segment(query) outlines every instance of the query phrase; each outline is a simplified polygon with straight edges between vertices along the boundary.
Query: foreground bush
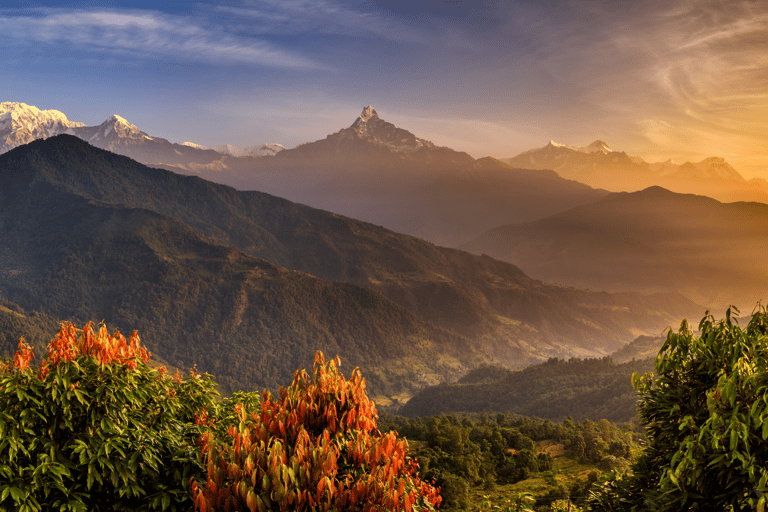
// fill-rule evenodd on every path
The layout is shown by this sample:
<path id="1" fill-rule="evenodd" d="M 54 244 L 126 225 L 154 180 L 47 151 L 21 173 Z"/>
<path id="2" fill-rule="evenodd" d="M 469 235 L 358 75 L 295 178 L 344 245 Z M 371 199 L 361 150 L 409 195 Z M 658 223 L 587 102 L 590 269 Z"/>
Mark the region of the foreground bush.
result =
<path id="1" fill-rule="evenodd" d="M 754 313 L 745 329 L 740 328 L 728 309 L 724 320 L 718 322 L 708 314 L 699 325 L 700 335 L 695 336 L 687 322 L 683 322 L 678 333 L 670 332 L 656 362 L 656 377 L 633 375 L 633 383 L 642 396 L 641 416 L 647 427 L 649 447 L 633 468 L 633 476 L 626 476 L 609 483 L 593 497 L 592 510 L 676 511 L 681 510 L 765 510 L 768 486 L 768 314 L 762 306 Z"/>
<path id="2" fill-rule="evenodd" d="M 188 486 L 190 478 L 203 478 L 196 441 L 203 430 L 195 424 L 195 417 L 206 408 L 215 409 L 217 393 L 210 377 L 193 374 L 187 380 L 165 376 L 165 370 L 148 367 L 149 354 L 141 345 L 135 332 L 128 341 L 117 332 L 110 336 L 103 324 L 95 333 L 91 323 L 78 332 L 72 324 L 63 324 L 38 368 L 31 367 L 33 352 L 22 340 L 13 361 L 0 367 L 0 510 L 35 511 L 42 510 L 83 511 L 186 510 L 193 508 Z"/>
<path id="3" fill-rule="evenodd" d="M 195 507 L 199 512 L 237 510 L 263 511 L 270 510 L 292 511 L 361 510 L 434 510 L 441 501 L 436 488 L 420 480 L 416 474 L 417 464 L 407 457 L 407 443 L 392 432 L 383 435 L 378 432 L 374 404 L 366 397 L 364 380 L 356 368 L 348 381 L 339 373 L 336 360 L 325 363 L 322 353 L 317 353 L 311 379 L 305 371 L 296 372 L 291 386 L 281 390 L 279 400 L 265 392 L 259 411 L 247 412 L 245 407 L 236 407 L 240 418 L 239 424 L 228 428 L 228 443 L 218 443 L 213 431 L 203 435 L 202 442 L 208 479 L 193 482 Z"/>

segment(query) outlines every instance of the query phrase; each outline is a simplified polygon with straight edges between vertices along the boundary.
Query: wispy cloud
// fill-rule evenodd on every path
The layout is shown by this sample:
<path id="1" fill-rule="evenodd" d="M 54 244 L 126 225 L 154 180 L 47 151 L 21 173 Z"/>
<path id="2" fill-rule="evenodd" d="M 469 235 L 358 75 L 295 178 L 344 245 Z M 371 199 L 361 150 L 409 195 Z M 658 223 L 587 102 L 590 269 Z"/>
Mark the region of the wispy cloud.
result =
<path id="1" fill-rule="evenodd" d="M 377 2 L 346 3 L 335 0 L 246 0 L 238 5 L 217 5 L 212 12 L 230 16 L 229 21 L 242 29 L 259 33 L 288 35 L 293 34 L 321 34 L 352 38 L 366 37 L 403 43 L 414 43 L 426 45 L 435 45 L 441 41 L 439 34 L 440 26 L 432 16 L 410 16 L 390 11 Z"/>
<path id="2" fill-rule="evenodd" d="M 254 64 L 283 68 L 306 69 L 327 67 L 321 63 L 285 49 L 253 34 L 233 33 L 222 27 L 199 21 L 198 17 L 180 17 L 154 11 L 122 10 L 69 10 L 41 8 L 21 13 L 6 10 L 0 12 L 0 41 L 3 46 L 17 46 L 40 44 L 55 45 L 77 51 L 129 55 L 139 59 L 155 59 L 172 61 L 232 64 Z"/>
<path id="3" fill-rule="evenodd" d="M 768 133 L 766 86 L 768 82 L 768 0 L 748 0 L 725 2 L 714 0 L 691 0 L 684 3 L 671 3 L 660 0 L 650 0 L 641 2 L 564 2 L 558 12 L 550 13 L 545 23 L 539 22 L 531 39 L 532 51 L 539 66 L 569 88 L 572 99 L 581 99 L 598 109 L 609 103 L 626 117 L 625 129 L 631 130 L 633 125 L 639 137 L 658 146 L 677 147 L 692 145 L 692 150 L 699 151 L 708 145 L 710 152 L 724 153 L 742 135 L 742 146 L 756 144 L 752 151 L 768 154 L 768 140 L 755 139 L 754 132 Z M 537 17 L 543 13 L 532 11 L 528 16 Z"/>

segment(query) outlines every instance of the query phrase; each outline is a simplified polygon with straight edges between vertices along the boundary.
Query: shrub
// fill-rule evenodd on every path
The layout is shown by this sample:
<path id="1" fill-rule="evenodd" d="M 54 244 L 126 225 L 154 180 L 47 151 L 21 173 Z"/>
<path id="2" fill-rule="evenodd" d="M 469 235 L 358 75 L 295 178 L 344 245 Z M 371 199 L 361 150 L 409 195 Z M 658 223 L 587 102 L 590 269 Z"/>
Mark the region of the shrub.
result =
<path id="1" fill-rule="evenodd" d="M 240 424 L 228 428 L 227 443 L 217 442 L 214 432 L 208 431 L 202 436 L 202 451 L 208 478 L 192 482 L 195 506 L 199 512 L 234 510 L 264 511 L 269 510 L 413 510 L 432 510 L 442 501 L 435 488 L 416 477 L 417 464 L 407 456 L 407 443 L 392 432 L 382 434 L 377 431 L 376 409 L 365 393 L 365 382 L 357 368 L 347 382 L 338 370 L 338 359 L 325 363 L 322 353 L 317 353 L 311 379 L 305 371 L 296 372 L 291 386 L 281 390 L 277 399 L 265 391 L 259 411 L 247 411 L 243 405 L 236 406 Z"/>
<path id="2" fill-rule="evenodd" d="M 203 429 L 194 422 L 199 413 L 215 409 L 217 392 L 210 377 L 192 373 L 187 380 L 166 376 L 164 368 L 154 369 L 147 365 L 150 355 L 141 345 L 136 332 L 127 340 L 117 331 L 111 336 L 103 324 L 95 333 L 90 322 L 80 331 L 66 322 L 49 345 L 47 354 L 37 369 L 31 365 L 34 355 L 22 338 L 13 360 L 0 366 L 0 509 L 24 511 L 55 510 L 83 511 L 184 510 L 192 507 L 188 484 L 191 479 L 204 475 L 195 444 Z"/>
<path id="3" fill-rule="evenodd" d="M 640 412 L 647 429 L 649 447 L 633 467 L 633 475 L 614 480 L 593 497 L 592 510 L 765 510 L 768 486 L 768 312 L 761 306 L 753 314 L 746 328 L 742 329 L 727 309 L 725 319 L 718 322 L 709 314 L 699 324 L 700 335 L 695 335 L 685 320 L 678 333 L 670 332 L 656 360 L 656 376 L 633 376 L 633 383 L 642 396 Z"/>

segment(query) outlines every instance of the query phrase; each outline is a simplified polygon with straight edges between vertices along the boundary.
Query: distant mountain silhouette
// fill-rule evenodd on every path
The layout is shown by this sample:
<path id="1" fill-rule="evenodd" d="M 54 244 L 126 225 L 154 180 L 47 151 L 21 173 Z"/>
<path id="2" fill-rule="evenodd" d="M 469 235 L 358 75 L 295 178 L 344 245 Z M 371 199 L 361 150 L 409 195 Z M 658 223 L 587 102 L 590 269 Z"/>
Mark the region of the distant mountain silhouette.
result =
<path id="1" fill-rule="evenodd" d="M 546 146 L 521 153 L 515 157 L 502 160 L 507 164 L 528 169 L 553 170 L 563 177 L 596 187 L 613 191 L 637 191 L 652 186 L 660 186 L 679 193 L 692 193 L 709 196 L 725 202 L 742 201 L 753 201 L 768 202 L 768 185 L 761 179 L 746 180 L 721 157 L 711 157 L 695 163 L 676 164 L 671 161 L 655 163 L 649 163 L 638 157 L 611 150 L 604 141 L 596 141 L 584 148 L 569 146 L 551 141 Z"/>
<path id="2" fill-rule="evenodd" d="M 596 293 L 543 284 L 509 264 L 434 245 L 369 224 L 257 192 L 241 192 L 229 187 L 144 166 L 127 158 L 92 147 L 74 136 L 61 135 L 14 149 L 0 157 L 0 242 L 8 271 L 0 275 L 0 293 L 28 310 L 37 310 L 60 318 L 101 319 L 125 329 L 139 328 L 148 344 L 170 363 L 181 366 L 194 362 L 215 374 L 229 387 L 276 385 L 319 347 L 366 368 L 376 390 L 390 397 L 450 378 L 481 362 L 492 360 L 511 366 L 521 366 L 548 356 L 606 354 L 634 338 L 637 331 L 655 334 L 686 316 L 700 316 L 700 307 L 676 294 L 650 296 Z"/>
<path id="3" fill-rule="evenodd" d="M 444 383 L 424 389 L 418 393 L 397 412 L 405 416 L 418 417 L 461 412 L 494 414 L 503 413 L 537 417 L 560 422 L 569 417 L 576 420 L 602 418 L 615 422 L 629 422 L 636 418 L 637 410 L 637 394 L 631 383 L 632 372 L 644 373 L 654 371 L 654 357 L 617 364 L 607 357 L 598 359 L 576 360 L 562 360 L 554 359 L 517 371 L 494 367 L 481 367 L 464 376 L 456 382 Z"/>
<path id="4" fill-rule="evenodd" d="M 502 226 L 489 231 L 463 247 L 471 252 L 488 255 L 514 263 L 536 278 L 582 287 L 615 291 L 632 290 L 645 292 L 678 291 L 703 304 L 723 308 L 731 304 L 751 307 L 756 301 L 768 299 L 768 276 L 763 265 L 768 258 L 768 205 L 760 203 L 722 203 L 708 197 L 675 193 L 660 187 L 652 187 L 638 192 L 612 194 L 593 204 L 581 206 L 539 221 Z"/>

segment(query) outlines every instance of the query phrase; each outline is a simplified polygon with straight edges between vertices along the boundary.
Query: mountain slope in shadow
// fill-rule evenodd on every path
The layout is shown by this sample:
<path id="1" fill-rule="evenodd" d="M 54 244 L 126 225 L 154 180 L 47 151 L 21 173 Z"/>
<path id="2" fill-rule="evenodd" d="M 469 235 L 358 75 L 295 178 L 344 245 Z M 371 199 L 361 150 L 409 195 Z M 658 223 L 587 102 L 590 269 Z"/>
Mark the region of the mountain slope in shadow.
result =
<path id="1" fill-rule="evenodd" d="M 768 205 L 761 203 L 722 203 L 708 197 L 675 193 L 659 187 L 652 187 L 638 192 L 613 194 L 600 201 L 534 222 L 502 226 L 487 232 L 462 248 L 475 253 L 485 254 L 514 263 L 537 278 L 576 286 L 612 290 L 634 290 L 644 292 L 677 291 L 711 307 L 724 308 L 731 304 L 748 307 L 768 297 L 768 278 L 763 265 L 768 257 Z"/>

